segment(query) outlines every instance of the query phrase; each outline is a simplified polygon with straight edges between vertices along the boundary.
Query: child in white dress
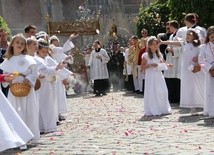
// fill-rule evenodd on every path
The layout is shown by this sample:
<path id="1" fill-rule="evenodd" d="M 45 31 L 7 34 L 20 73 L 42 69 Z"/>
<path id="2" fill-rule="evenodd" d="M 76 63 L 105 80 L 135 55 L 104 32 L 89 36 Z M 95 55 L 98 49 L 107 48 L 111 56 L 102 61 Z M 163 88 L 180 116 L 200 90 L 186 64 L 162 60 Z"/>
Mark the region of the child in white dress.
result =
<path id="1" fill-rule="evenodd" d="M 8 98 L 8 99 L 11 104 L 22 119 L 34 135 L 33 142 L 37 143 L 40 138 L 39 125 L 39 112 L 37 109 L 36 97 L 34 87 L 37 77 L 37 66 L 35 61 L 33 57 L 26 55 L 27 51 L 26 50 L 26 41 L 25 37 L 21 34 L 16 34 L 12 39 L 7 50 L 6 54 L 6 58 L 2 64 L 0 65 L 0 69 L 2 69 L 4 73 L 8 73 L 9 74 L 14 72 L 18 72 L 19 73 L 16 79 L 12 80 L 11 84 L 18 83 L 23 83 L 27 84 L 30 88 L 30 89 L 29 93 L 25 96 L 19 97 L 21 96 L 15 96 L 9 89 Z M 10 84 L 8 83 L 4 83 L 4 86 L 8 86 Z"/>
<path id="2" fill-rule="evenodd" d="M 0 152 L 11 148 L 15 148 L 23 145 L 27 145 L 25 144 L 34 137 L 32 133 L 25 124 L 11 105 L 7 99 L 3 94 L 0 90 L 0 93 L 0 138 Z M 8 82 L 12 81 L 13 77 L 10 75 L 4 75 L 0 74 L 0 82 Z"/>
<path id="3" fill-rule="evenodd" d="M 156 37 L 153 36 L 148 39 L 147 48 L 148 46 L 147 52 L 142 55 L 142 61 L 141 66 L 144 71 L 145 69 L 145 81 L 144 102 L 144 108 L 145 116 L 153 116 L 166 114 L 170 114 L 171 112 L 171 108 L 168 99 L 168 92 L 165 81 L 162 71 L 168 69 L 168 65 L 164 63 L 163 58 L 159 50 L 158 41 Z"/>
<path id="4" fill-rule="evenodd" d="M 186 41 L 161 41 L 161 44 L 167 44 L 177 46 L 181 46 L 183 54 L 182 53 L 181 68 L 181 92 L 180 103 L 180 107 L 185 108 L 191 108 L 191 111 L 190 111 L 192 115 L 197 115 L 195 107 L 196 108 L 203 108 L 204 102 L 204 72 L 200 69 L 200 65 L 198 63 L 199 48 L 200 42 L 198 33 L 193 29 L 188 29 L 186 36 Z"/>
<path id="5" fill-rule="evenodd" d="M 211 26 L 208 28 L 207 35 L 205 42 L 200 48 L 201 52 L 199 56 L 199 62 L 202 66 L 203 70 L 205 73 L 205 84 L 204 82 L 205 88 L 205 96 L 204 111 L 204 115 L 208 115 L 210 117 L 214 117 L 214 86 L 213 88 L 214 82 L 214 26 Z"/>

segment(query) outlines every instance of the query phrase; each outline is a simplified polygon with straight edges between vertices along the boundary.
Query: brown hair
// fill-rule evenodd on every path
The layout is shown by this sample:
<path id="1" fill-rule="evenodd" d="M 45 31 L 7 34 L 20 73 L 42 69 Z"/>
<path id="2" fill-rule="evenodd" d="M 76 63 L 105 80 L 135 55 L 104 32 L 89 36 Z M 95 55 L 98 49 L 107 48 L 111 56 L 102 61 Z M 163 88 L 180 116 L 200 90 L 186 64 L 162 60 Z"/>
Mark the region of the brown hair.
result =
<path id="1" fill-rule="evenodd" d="M 147 50 L 149 58 L 152 59 L 153 58 L 153 54 L 150 48 L 150 47 L 154 41 L 158 42 L 158 40 L 155 36 L 151 36 L 151 38 L 150 36 L 147 42 L 147 48 L 148 46 Z M 159 50 L 155 50 L 157 51 L 155 53 L 158 58 L 162 57 L 161 56 L 161 54 Z"/>
<path id="2" fill-rule="evenodd" d="M 22 54 L 26 55 L 25 54 L 27 53 L 26 44 L 26 40 L 24 36 L 22 35 L 24 34 L 18 34 L 14 36 L 13 36 L 11 41 L 7 49 L 5 56 L 8 60 L 9 59 L 14 55 L 14 50 L 12 45 L 14 44 L 15 40 L 15 39 L 19 38 L 24 40 L 25 45 L 23 46 L 25 46 L 22 52 Z"/>
<path id="3" fill-rule="evenodd" d="M 197 47 L 198 46 L 201 44 L 198 33 L 194 30 L 193 29 L 189 29 L 188 31 L 187 29 L 187 33 L 192 33 L 193 35 L 193 43 L 192 41 L 193 46 Z"/>
<path id="4" fill-rule="evenodd" d="M 101 45 L 100 41 L 99 40 L 95 40 L 94 43 L 98 43 L 96 44 Z"/>
<path id="5" fill-rule="evenodd" d="M 207 43 L 211 40 L 209 40 L 209 36 L 212 34 L 214 34 L 214 26 L 210 26 L 207 30 L 207 34 L 206 38 L 205 43 Z"/>
<path id="6" fill-rule="evenodd" d="M 0 33 L 2 33 L 2 32 L 6 34 L 6 38 L 9 39 L 8 35 L 9 35 L 6 29 L 2 27 L 0 27 Z"/>
<path id="7" fill-rule="evenodd" d="M 37 43 L 37 39 L 36 38 L 32 36 L 32 37 L 26 39 L 26 43 L 28 46 L 35 42 Z"/>
<path id="8" fill-rule="evenodd" d="M 24 31 L 25 33 L 29 33 L 30 29 L 36 29 L 36 26 L 32 25 L 27 25 L 26 27 L 25 25 Z"/>
<path id="9" fill-rule="evenodd" d="M 51 58 L 52 57 L 51 52 L 52 54 L 52 50 L 49 46 L 49 43 L 45 40 L 41 38 L 38 40 L 38 49 L 37 54 L 39 54 L 39 51 L 44 48 L 47 49 L 48 49 L 48 54 Z"/>
<path id="10" fill-rule="evenodd" d="M 197 18 L 195 13 L 189 13 L 184 17 L 184 21 L 185 20 L 193 24 L 196 24 L 198 19 Z"/>
<path id="11" fill-rule="evenodd" d="M 171 21 L 170 21 L 169 25 L 176 29 L 180 28 L 179 27 L 179 25 L 178 21 L 174 20 L 173 20 Z"/>
<path id="12" fill-rule="evenodd" d="M 46 48 L 51 49 L 49 47 L 49 43 L 47 42 L 43 39 L 39 39 L 38 42 L 38 50 L 43 49 L 41 48 Z"/>

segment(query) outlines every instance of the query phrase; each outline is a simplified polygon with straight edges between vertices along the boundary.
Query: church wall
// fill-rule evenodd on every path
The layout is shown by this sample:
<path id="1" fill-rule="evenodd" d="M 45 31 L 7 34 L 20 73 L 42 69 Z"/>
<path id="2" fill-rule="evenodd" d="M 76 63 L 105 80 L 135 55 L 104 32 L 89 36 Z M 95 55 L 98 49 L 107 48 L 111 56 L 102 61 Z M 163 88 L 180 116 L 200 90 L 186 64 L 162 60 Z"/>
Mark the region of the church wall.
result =
<path id="1" fill-rule="evenodd" d="M 41 16 L 40 3 L 37 2 L 39 1 L 25 0 L 1 0 L 1 15 L 6 21 L 13 34 L 19 33 L 23 32 L 24 27 L 29 24 L 32 24 L 38 27 L 39 29 L 41 26 L 42 20 Z"/>

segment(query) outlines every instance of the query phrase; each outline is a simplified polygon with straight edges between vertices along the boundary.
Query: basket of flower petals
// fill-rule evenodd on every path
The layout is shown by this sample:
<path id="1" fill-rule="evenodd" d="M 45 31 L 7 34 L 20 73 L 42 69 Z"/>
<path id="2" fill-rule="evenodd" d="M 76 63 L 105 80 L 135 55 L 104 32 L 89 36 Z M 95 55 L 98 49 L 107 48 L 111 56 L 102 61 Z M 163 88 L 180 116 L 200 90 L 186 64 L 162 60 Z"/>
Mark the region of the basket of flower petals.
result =
<path id="1" fill-rule="evenodd" d="M 12 83 L 14 84 L 10 84 L 10 90 L 13 95 L 17 97 L 23 97 L 28 95 L 30 91 L 31 87 L 29 84 L 23 83 Z"/>

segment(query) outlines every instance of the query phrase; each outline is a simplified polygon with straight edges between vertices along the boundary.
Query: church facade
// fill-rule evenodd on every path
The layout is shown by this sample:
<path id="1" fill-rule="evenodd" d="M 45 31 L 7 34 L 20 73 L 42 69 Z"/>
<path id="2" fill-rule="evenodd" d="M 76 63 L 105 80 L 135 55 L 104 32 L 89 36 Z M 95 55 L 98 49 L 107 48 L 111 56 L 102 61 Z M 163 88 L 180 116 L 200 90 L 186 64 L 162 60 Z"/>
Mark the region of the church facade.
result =
<path id="1" fill-rule="evenodd" d="M 47 26 L 46 17 L 48 13 L 50 20 L 55 21 L 73 21 L 81 19 L 81 15 L 80 7 L 87 7 L 88 13 L 95 16 L 98 10 L 100 14 L 99 16 L 100 26 L 100 38 L 102 35 L 102 41 L 105 42 L 108 37 L 110 28 L 112 24 L 116 24 L 118 28 L 118 32 L 124 35 L 130 36 L 136 32 L 134 22 L 136 21 L 137 15 L 139 11 L 140 5 L 147 6 L 154 0 L 86 0 L 38 0 L 34 1 L 30 0 L 0 0 L 0 14 L 6 21 L 13 34 L 19 33 L 23 33 L 25 26 L 31 24 L 36 26 L 38 31 L 47 31 Z M 82 43 L 87 42 L 88 38 L 83 38 Z M 89 38 L 94 39 L 94 35 L 93 37 L 90 36 Z"/>

